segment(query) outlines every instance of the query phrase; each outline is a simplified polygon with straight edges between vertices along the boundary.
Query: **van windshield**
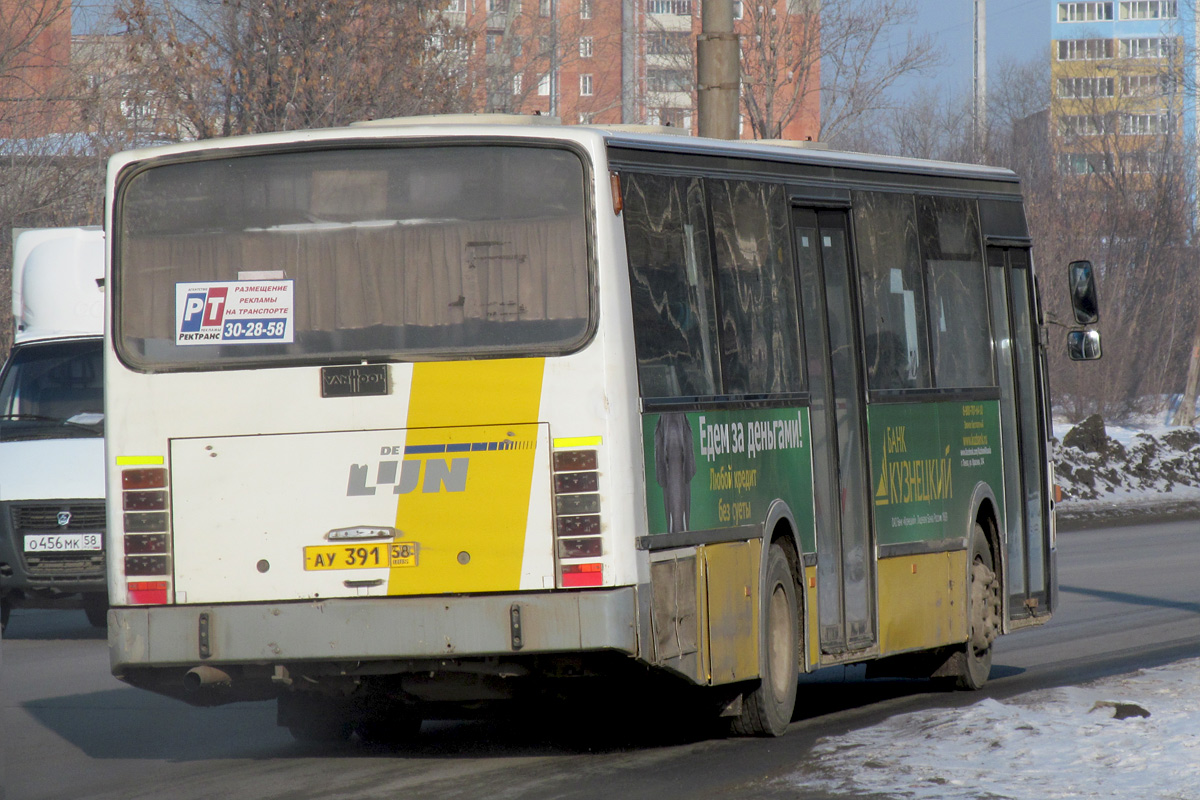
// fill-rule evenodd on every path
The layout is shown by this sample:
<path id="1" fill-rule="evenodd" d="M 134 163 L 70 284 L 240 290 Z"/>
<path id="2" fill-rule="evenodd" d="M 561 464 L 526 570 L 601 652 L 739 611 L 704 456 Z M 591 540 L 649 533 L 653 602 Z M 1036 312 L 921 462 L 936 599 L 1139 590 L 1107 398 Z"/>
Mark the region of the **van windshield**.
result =
<path id="1" fill-rule="evenodd" d="M 102 341 L 97 338 L 26 344 L 15 346 L 0 378 L 0 441 L 101 436 L 103 432 L 103 384 Z"/>
<path id="2" fill-rule="evenodd" d="M 584 166 L 579 156 L 565 149 L 514 145 L 436 146 L 420 145 L 255 154 L 162 164 L 131 173 L 119 187 L 115 209 L 114 285 L 116 308 L 115 340 L 123 361 L 140 369 L 205 368 L 259 364 L 551 354 L 579 347 L 588 333 L 592 316 Z"/>

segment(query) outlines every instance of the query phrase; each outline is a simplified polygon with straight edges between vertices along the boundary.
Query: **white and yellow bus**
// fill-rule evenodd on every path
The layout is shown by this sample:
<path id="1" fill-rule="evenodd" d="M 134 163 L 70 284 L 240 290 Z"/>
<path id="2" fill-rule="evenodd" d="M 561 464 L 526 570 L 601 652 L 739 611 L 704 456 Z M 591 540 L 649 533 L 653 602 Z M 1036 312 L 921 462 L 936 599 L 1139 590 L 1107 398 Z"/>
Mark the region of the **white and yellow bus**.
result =
<path id="1" fill-rule="evenodd" d="M 128 683 L 201 704 L 278 697 L 280 722 L 301 739 L 392 736 L 480 702 L 535 696 L 572 677 L 668 676 L 747 734 L 780 735 L 793 715 L 800 672 L 869 661 L 874 672 L 946 676 L 969 688 L 986 681 L 997 634 L 1048 620 L 1055 601 L 1053 503 L 1047 457 L 1047 399 L 1030 246 L 1017 178 L 999 169 L 525 120 L 516 125 L 483 119 L 384 120 L 350 127 L 196 142 L 119 154 L 110 163 L 107 189 L 110 305 L 106 355 L 110 634 L 113 673 Z"/>

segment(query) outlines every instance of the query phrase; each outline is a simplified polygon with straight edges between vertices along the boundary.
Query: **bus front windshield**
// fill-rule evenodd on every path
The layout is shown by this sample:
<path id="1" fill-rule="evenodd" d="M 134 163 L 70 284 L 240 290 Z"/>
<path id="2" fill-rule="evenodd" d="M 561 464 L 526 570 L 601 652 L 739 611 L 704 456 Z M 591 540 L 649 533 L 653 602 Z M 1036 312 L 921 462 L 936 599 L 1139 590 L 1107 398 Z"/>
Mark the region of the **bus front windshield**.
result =
<path id="1" fill-rule="evenodd" d="M 565 352 L 580 346 L 591 328 L 591 301 L 584 167 L 580 157 L 565 149 L 514 145 L 368 147 L 251 154 L 153 165 L 122 178 L 115 205 L 116 344 L 123 361 L 138 369 L 211 368 L 256 364 L 532 355 Z"/>

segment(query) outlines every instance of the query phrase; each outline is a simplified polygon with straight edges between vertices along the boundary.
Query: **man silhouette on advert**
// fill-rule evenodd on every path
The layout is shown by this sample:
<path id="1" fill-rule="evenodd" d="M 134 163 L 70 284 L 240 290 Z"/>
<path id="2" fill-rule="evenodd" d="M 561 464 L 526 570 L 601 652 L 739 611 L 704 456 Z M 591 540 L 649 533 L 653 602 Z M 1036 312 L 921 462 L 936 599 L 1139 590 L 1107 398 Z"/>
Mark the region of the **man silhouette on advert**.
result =
<path id="1" fill-rule="evenodd" d="M 656 426 L 654 440 L 655 474 L 662 491 L 668 533 L 688 530 L 690 519 L 690 483 L 696 472 L 692 431 L 685 412 L 661 414 Z"/>

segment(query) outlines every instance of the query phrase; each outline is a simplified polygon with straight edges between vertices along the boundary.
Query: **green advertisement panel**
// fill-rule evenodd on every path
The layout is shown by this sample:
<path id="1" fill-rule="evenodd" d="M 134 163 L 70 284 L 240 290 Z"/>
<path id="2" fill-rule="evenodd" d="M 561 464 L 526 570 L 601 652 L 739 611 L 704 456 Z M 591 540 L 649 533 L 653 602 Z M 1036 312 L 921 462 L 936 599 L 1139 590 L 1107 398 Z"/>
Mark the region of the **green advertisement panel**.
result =
<path id="1" fill-rule="evenodd" d="M 794 513 L 806 551 L 815 549 L 812 532 L 812 482 L 808 409 L 804 408 L 652 413 L 643 415 L 643 436 L 647 483 L 647 508 L 649 531 L 654 534 L 733 527 L 764 522 L 771 501 L 783 499 Z"/>
<path id="2" fill-rule="evenodd" d="M 873 497 L 878 543 L 882 545 L 960 538 L 969 534 L 970 504 L 977 486 L 982 482 L 991 487 L 1002 514 L 1003 496 L 999 401 L 980 401 L 910 404 L 875 404 L 868 406 L 868 420 Z"/>

